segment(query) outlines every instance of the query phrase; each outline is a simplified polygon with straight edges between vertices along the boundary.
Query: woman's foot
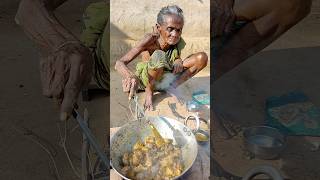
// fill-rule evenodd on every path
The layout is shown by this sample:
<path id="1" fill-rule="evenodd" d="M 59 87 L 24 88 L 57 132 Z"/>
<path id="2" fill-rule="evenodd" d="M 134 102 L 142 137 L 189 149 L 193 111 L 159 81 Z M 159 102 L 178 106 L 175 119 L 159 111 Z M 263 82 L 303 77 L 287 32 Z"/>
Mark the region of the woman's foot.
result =
<path id="1" fill-rule="evenodd" d="M 145 98 L 144 109 L 146 110 L 153 111 L 153 103 L 152 99 L 153 93 L 151 92 L 146 91 Z"/>

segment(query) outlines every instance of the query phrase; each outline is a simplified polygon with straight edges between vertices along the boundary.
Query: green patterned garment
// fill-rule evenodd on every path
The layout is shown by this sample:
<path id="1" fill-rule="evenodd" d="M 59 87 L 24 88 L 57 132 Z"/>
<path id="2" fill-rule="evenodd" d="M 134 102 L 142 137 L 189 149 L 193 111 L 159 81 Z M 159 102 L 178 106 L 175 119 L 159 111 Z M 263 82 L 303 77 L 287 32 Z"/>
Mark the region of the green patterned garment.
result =
<path id="1" fill-rule="evenodd" d="M 109 40 L 109 34 L 110 34 L 108 26 L 109 14 L 109 4 L 102 2 L 93 3 L 88 6 L 83 16 L 84 27 L 80 38 L 83 44 L 91 49 L 94 59 L 94 78 L 97 84 L 102 88 L 109 90 L 110 85 L 109 84 L 110 80 L 109 60 L 108 62 L 109 56 L 109 51 L 110 47 Z"/>
<path id="2" fill-rule="evenodd" d="M 172 46 L 166 51 L 165 52 L 161 50 L 155 50 L 151 56 L 150 61 L 146 62 L 139 62 L 136 67 L 136 76 L 139 77 L 140 81 L 141 81 L 141 85 L 140 89 L 144 89 L 147 85 L 149 83 L 149 79 L 148 70 L 151 69 L 158 69 L 164 67 L 165 74 L 166 73 L 171 73 L 173 69 L 173 65 L 175 60 L 179 58 L 180 58 L 181 52 L 181 51 L 185 46 L 186 45 L 185 41 L 181 38 L 177 45 L 173 46 Z"/>

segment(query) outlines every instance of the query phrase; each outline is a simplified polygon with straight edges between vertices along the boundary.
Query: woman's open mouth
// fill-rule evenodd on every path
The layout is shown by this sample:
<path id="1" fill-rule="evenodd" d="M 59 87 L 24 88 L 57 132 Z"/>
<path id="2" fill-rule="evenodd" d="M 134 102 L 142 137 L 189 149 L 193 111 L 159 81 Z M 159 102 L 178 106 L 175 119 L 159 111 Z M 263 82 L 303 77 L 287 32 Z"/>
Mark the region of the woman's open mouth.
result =
<path id="1" fill-rule="evenodd" d="M 168 42 L 175 43 L 179 40 L 176 38 L 169 38 L 168 40 L 170 41 Z"/>

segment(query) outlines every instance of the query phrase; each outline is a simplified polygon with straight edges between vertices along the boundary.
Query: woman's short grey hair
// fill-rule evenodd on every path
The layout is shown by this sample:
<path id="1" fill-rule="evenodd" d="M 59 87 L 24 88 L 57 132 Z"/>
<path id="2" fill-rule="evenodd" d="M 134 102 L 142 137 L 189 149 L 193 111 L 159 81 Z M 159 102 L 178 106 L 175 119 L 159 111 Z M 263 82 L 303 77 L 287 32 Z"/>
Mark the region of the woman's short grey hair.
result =
<path id="1" fill-rule="evenodd" d="M 159 24 L 163 24 L 165 20 L 165 16 L 168 15 L 176 15 L 182 18 L 183 22 L 184 20 L 183 11 L 179 6 L 175 5 L 171 5 L 169 6 L 163 7 L 159 12 L 157 16 L 157 23 Z"/>

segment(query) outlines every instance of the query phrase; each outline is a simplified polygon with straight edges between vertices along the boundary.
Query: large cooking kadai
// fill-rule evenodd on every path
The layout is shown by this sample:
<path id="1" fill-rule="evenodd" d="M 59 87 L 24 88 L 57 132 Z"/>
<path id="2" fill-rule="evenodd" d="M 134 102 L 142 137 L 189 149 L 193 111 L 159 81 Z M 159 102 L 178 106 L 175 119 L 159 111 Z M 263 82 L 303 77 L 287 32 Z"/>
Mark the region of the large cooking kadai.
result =
<path id="1" fill-rule="evenodd" d="M 182 153 L 182 158 L 184 162 L 184 170 L 181 175 L 175 178 L 176 179 L 184 175 L 191 167 L 196 159 L 198 151 L 198 147 L 197 142 L 194 135 L 191 130 L 182 123 L 176 120 L 164 117 L 148 117 L 148 119 L 154 126 L 159 132 L 163 138 L 168 138 L 173 140 L 173 144 L 176 145 L 177 144 L 176 139 L 180 141 Z M 138 140 L 138 139 L 143 140 L 148 136 L 152 134 L 152 131 L 149 124 L 144 120 L 136 120 L 128 123 L 122 127 L 112 136 L 110 144 L 110 149 L 111 165 L 116 172 L 123 178 L 128 179 L 125 175 L 121 173 L 122 163 L 122 157 L 125 152 L 131 152 L 134 145 Z M 173 137 L 178 135 L 182 137 Z M 179 133 L 173 131 L 179 131 Z M 182 140 L 185 143 L 181 143 Z"/>

